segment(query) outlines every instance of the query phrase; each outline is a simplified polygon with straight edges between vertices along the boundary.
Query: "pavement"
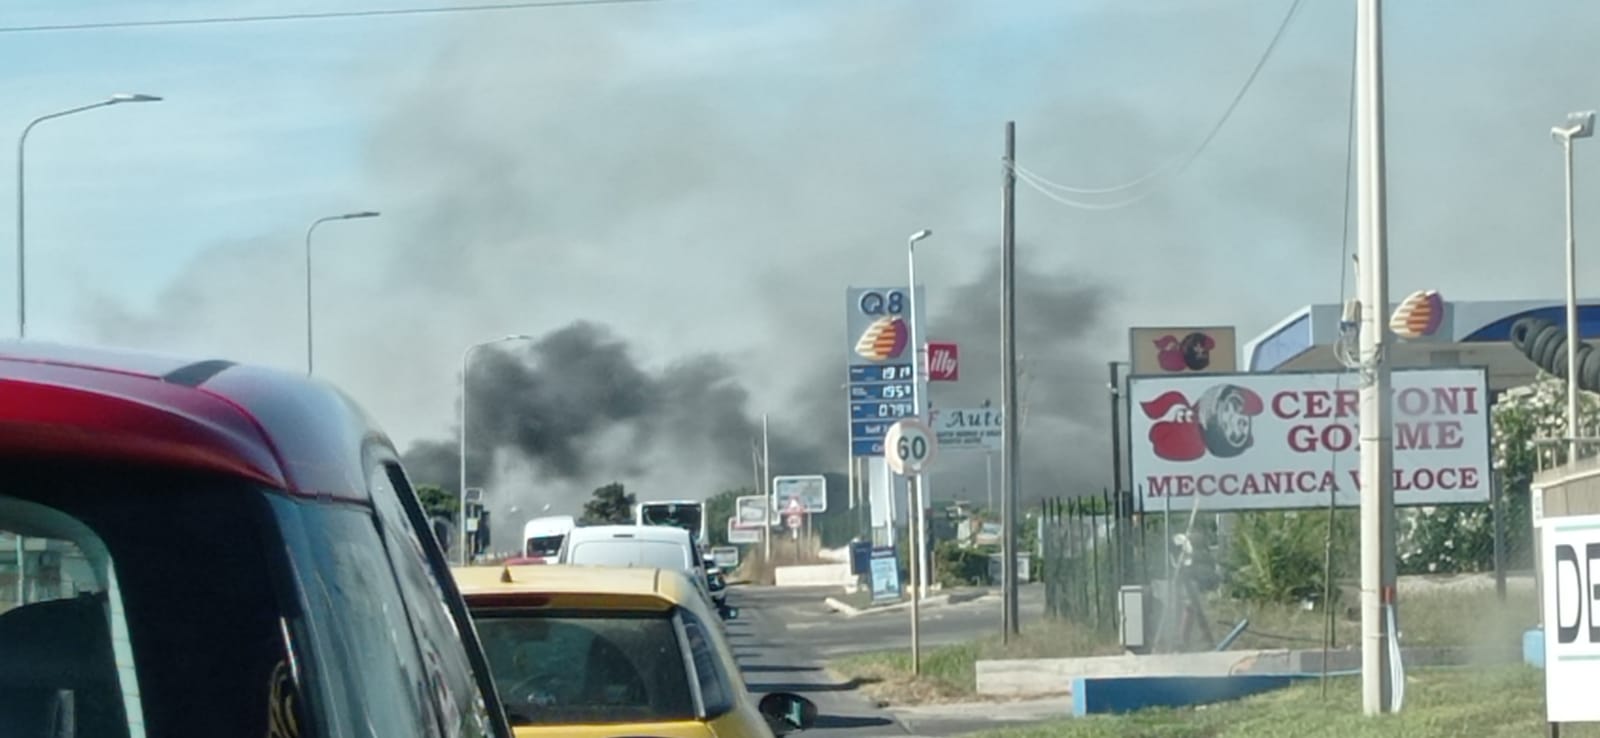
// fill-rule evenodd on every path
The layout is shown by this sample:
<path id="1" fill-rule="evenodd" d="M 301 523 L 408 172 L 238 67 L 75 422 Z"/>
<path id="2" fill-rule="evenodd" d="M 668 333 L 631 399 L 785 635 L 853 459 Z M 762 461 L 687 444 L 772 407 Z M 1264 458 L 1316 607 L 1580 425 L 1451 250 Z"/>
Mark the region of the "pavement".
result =
<path id="1" fill-rule="evenodd" d="M 817 704 L 819 715 L 816 727 L 799 735 L 803 738 L 874 738 L 882 735 L 909 738 L 946 738 L 976 731 L 1065 717 L 1071 714 L 1071 699 L 1054 698 L 1034 700 L 883 708 L 860 692 L 857 685 L 841 681 L 825 670 L 825 661 L 839 655 L 909 646 L 908 608 L 883 611 L 871 609 L 851 618 L 824 605 L 824 598 L 841 593 L 839 588 L 782 588 L 743 586 L 730 589 L 729 604 L 741 609 L 739 618 L 728 623 L 728 636 L 751 693 L 785 691 L 803 695 Z M 962 590 L 922 609 L 924 644 L 930 646 L 968 641 L 1000 628 L 999 597 L 980 590 Z M 1042 588 L 1028 587 L 1019 592 L 1019 608 L 1026 622 L 1042 613 Z"/>

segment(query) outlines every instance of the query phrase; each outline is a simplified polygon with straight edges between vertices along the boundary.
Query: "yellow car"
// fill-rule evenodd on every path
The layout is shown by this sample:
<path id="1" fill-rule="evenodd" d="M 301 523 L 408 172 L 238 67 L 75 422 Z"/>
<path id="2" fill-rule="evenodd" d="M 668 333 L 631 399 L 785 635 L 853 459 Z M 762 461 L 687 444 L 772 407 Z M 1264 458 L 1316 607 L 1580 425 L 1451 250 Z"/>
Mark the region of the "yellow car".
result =
<path id="1" fill-rule="evenodd" d="M 749 693 L 714 613 L 685 573 L 668 569 L 546 565 L 542 566 L 479 566 L 453 569 L 487 657 L 496 688 L 517 737 L 610 738 L 649 735 L 655 738 L 773 738 L 811 727 L 817 707 L 804 697 L 785 693 L 768 694 L 757 703 Z"/>

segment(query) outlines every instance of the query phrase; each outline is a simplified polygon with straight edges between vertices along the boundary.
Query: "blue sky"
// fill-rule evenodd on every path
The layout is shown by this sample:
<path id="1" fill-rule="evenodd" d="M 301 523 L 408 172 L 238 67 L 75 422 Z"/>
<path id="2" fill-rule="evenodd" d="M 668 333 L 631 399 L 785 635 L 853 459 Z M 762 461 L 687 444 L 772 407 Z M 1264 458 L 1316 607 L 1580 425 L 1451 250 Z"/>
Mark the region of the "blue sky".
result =
<path id="1" fill-rule="evenodd" d="M 107 108 L 41 125 L 28 143 L 30 335 L 234 357 L 297 369 L 302 364 L 300 238 L 312 218 L 349 210 L 382 209 L 384 218 L 318 230 L 319 373 L 349 388 L 403 441 L 448 433 L 461 347 L 504 332 L 542 333 L 583 317 L 608 323 L 655 366 L 701 350 L 729 354 L 758 388 L 751 409 L 799 417 L 796 405 L 843 403 L 807 396 L 809 375 L 793 367 L 836 350 L 844 286 L 896 280 L 906 233 L 933 227 L 921 264 L 935 316 L 964 310 L 951 296 L 992 262 L 998 231 L 998 159 L 1004 121 L 1017 120 L 1021 163 L 1056 180 L 1089 187 L 1128 180 L 1190 150 L 1214 121 L 1262 50 L 1288 4 L 1258 0 L 872 0 L 679 0 L 650 5 L 375 19 L 0 35 L 0 131 L 19 131 L 29 118 L 127 90 L 165 95 L 165 103 Z M 1354 2 L 1309 0 L 1246 100 L 1196 165 L 1135 207 L 1107 212 L 1074 211 L 1022 190 L 1017 225 L 1030 269 L 1104 287 L 1106 304 L 1082 338 L 1086 357 L 1121 354 L 1128 324 L 1227 323 L 1249 338 L 1302 304 L 1338 300 L 1346 104 Z M 1600 6 L 1580 0 L 1454 2 L 1388 2 L 1392 291 L 1437 287 L 1456 300 L 1560 294 L 1559 153 L 1546 131 L 1570 109 L 1600 106 L 1590 50 L 1600 28 Z M 404 6 L 407 0 L 300 2 L 12 0 L 0 25 Z M 1101 413 L 1100 373 L 1062 375 L 1051 444 L 1099 442 L 1096 417 L 1074 407 L 1080 397 Z M 0 255 L 0 295 L 9 295 L 10 259 Z M 1600 258 L 1581 264 L 1586 283 L 1600 277 Z M 1579 227 L 1599 234 L 1600 220 L 1584 211 Z M 12 202 L 11 177 L 0 177 L 0 203 Z M 0 297 L 0 320 L 9 326 L 12 300 Z M 0 172 L 15 162 L 0 148 Z"/>

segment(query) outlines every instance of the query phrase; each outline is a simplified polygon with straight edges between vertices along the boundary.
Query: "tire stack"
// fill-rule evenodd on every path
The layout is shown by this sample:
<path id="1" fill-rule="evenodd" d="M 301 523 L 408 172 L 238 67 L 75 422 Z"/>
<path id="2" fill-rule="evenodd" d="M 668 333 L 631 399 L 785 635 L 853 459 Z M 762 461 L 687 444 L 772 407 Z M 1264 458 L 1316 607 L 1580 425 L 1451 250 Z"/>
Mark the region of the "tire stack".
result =
<path id="1" fill-rule="evenodd" d="M 1511 344 L 1538 367 L 1562 379 L 1567 379 L 1567 343 L 1565 326 L 1546 319 L 1536 318 L 1525 318 L 1515 322 L 1510 331 Z M 1600 352 L 1586 342 L 1577 348 L 1578 366 L 1578 386 L 1585 391 L 1600 392 Z"/>

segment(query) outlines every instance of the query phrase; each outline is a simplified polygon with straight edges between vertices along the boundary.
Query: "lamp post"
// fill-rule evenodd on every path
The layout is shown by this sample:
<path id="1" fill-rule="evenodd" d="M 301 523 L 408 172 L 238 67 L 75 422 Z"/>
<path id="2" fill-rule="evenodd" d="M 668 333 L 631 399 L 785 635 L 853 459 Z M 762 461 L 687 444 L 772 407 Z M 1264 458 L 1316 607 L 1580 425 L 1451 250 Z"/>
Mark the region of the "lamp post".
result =
<path id="1" fill-rule="evenodd" d="M 931 230 L 923 229 L 908 237 L 908 301 L 910 341 L 913 352 L 913 413 L 920 421 L 924 414 L 925 395 L 921 369 L 923 350 L 919 337 L 919 326 L 916 297 L 915 245 L 933 234 Z M 909 511 L 911 538 L 918 564 L 917 568 L 916 599 L 925 598 L 930 579 L 926 559 L 926 520 L 923 514 L 927 506 L 926 477 L 924 473 L 915 486 L 914 510 Z"/>
<path id="2" fill-rule="evenodd" d="M 331 221 L 379 217 L 380 213 L 375 211 L 361 211 L 319 218 L 312 222 L 307 230 L 305 238 L 305 286 L 306 309 L 306 358 L 308 375 L 312 374 L 313 364 L 312 282 L 311 246 L 313 233 L 320 224 Z"/>
<path id="3" fill-rule="evenodd" d="M 459 448 L 459 486 L 458 491 L 459 503 L 458 516 L 459 548 L 458 562 L 462 566 L 467 566 L 466 517 L 466 465 L 467 407 L 468 403 L 467 390 L 467 375 L 470 357 L 473 351 L 481 347 L 516 340 L 532 340 L 532 337 L 524 334 L 511 334 L 471 345 L 464 351 L 462 361 Z"/>
<path id="4" fill-rule="evenodd" d="M 1569 440 L 1568 463 L 1576 462 L 1578 454 L 1578 349 L 1580 338 L 1577 316 L 1577 302 L 1575 280 L 1574 190 L 1573 139 L 1592 137 L 1594 129 L 1595 111 L 1569 113 L 1566 125 L 1553 127 L 1551 132 L 1554 139 L 1561 143 L 1563 149 L 1565 174 L 1565 228 L 1566 232 L 1565 255 L 1567 354 L 1567 435 Z"/>
<path id="5" fill-rule="evenodd" d="M 22 129 L 17 146 L 17 185 L 16 190 L 17 212 L 16 216 L 17 242 L 16 254 L 17 258 L 16 278 L 18 339 L 25 337 L 26 312 L 25 285 L 25 168 L 24 164 L 25 144 L 29 133 L 38 124 L 45 121 L 108 106 L 126 103 L 159 102 L 164 98 L 158 96 L 143 94 L 117 93 L 101 101 L 48 114 L 33 119 Z"/>

